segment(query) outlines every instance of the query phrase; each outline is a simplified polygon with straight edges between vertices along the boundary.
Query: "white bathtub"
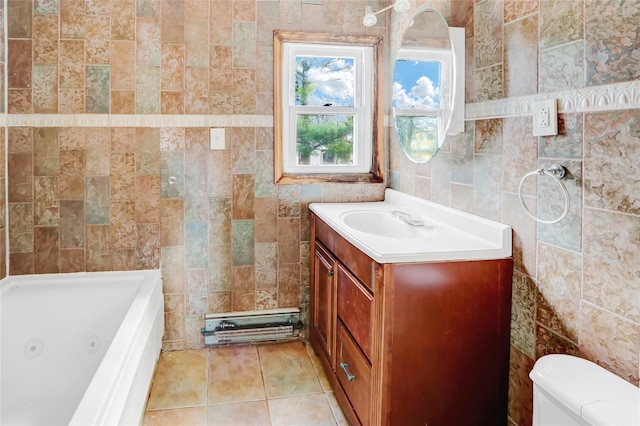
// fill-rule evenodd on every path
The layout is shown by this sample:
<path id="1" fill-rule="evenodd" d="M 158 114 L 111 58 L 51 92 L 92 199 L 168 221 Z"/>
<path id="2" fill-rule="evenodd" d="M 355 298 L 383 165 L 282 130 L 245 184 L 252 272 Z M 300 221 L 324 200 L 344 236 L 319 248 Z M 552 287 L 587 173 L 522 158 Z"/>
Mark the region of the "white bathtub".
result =
<path id="1" fill-rule="evenodd" d="M 1 357 L 0 368 L 0 424 L 5 425 L 73 425 L 140 424 L 154 369 L 161 349 L 161 341 L 164 330 L 162 285 L 160 270 L 147 271 L 115 272 L 13 276 L 5 278 L 0 284 Z"/>

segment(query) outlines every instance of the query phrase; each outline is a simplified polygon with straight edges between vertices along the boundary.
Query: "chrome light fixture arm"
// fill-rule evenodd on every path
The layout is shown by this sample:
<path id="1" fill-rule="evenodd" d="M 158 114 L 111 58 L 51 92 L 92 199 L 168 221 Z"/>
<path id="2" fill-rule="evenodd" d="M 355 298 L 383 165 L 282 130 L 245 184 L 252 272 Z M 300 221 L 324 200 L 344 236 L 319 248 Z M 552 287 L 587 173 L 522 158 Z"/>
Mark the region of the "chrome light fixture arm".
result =
<path id="1" fill-rule="evenodd" d="M 363 25 L 368 27 L 377 24 L 377 19 L 376 15 L 392 8 L 397 12 L 403 12 L 407 11 L 410 7 L 410 0 L 396 0 L 394 3 L 381 9 L 378 11 L 374 12 L 371 6 L 367 6 L 365 10 L 365 14 L 363 18 Z"/>

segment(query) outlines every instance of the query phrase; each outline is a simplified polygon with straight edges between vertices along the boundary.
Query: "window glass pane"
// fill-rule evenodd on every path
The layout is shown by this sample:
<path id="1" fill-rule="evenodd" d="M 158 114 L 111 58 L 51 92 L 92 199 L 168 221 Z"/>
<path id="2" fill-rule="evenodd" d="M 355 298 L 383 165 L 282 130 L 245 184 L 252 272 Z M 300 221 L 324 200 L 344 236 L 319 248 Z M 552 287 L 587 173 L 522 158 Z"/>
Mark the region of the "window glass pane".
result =
<path id="1" fill-rule="evenodd" d="M 295 105 L 326 106 L 341 106 L 354 107 L 354 89 L 355 85 L 354 64 L 354 58 L 338 57 L 325 57 L 295 56 Z"/>
<path id="2" fill-rule="evenodd" d="M 325 165 L 349 165 L 354 163 L 354 116 L 346 115 L 306 115 L 297 116 L 296 142 L 296 153 L 297 165 L 308 165 L 312 166 Z"/>
<path id="3" fill-rule="evenodd" d="M 409 154 L 415 159 L 423 162 L 429 160 L 439 148 L 438 143 L 438 129 L 436 116 L 423 116 L 395 115 L 395 123 L 400 143 Z"/>
<path id="4" fill-rule="evenodd" d="M 393 89 L 393 108 L 411 108 L 419 110 L 430 110 L 439 109 L 440 101 L 440 83 L 441 63 L 437 61 L 397 60 L 395 63 L 395 67 Z"/>

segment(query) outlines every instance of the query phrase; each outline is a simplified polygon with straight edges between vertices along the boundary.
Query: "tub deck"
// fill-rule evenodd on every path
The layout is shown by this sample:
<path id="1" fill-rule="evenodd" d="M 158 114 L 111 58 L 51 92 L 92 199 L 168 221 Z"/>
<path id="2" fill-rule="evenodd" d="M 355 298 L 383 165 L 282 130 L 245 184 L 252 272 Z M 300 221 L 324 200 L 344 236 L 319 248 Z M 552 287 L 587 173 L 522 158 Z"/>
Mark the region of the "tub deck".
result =
<path id="1" fill-rule="evenodd" d="M 2 281 L 0 292 L 1 364 L 0 423 L 37 425 L 74 424 L 139 423 L 154 366 L 160 351 L 163 328 L 163 303 L 160 271 L 133 271 L 129 272 L 116 272 L 12 276 Z M 127 399 L 138 400 L 139 408 L 127 407 Z"/>

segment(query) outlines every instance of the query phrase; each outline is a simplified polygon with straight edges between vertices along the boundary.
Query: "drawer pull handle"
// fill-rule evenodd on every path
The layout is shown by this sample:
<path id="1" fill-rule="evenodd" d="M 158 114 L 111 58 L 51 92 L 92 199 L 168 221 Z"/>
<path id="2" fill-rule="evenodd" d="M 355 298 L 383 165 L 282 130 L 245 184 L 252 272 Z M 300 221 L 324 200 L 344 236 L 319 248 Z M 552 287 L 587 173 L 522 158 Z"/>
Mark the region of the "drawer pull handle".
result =
<path id="1" fill-rule="evenodd" d="M 330 278 L 331 277 L 334 275 L 334 272 L 330 270 L 329 270 L 327 274 Z"/>
<path id="2" fill-rule="evenodd" d="M 340 366 L 343 370 L 349 382 L 353 381 L 356 377 L 355 375 L 351 375 L 348 370 L 348 364 L 346 363 L 340 363 Z"/>

